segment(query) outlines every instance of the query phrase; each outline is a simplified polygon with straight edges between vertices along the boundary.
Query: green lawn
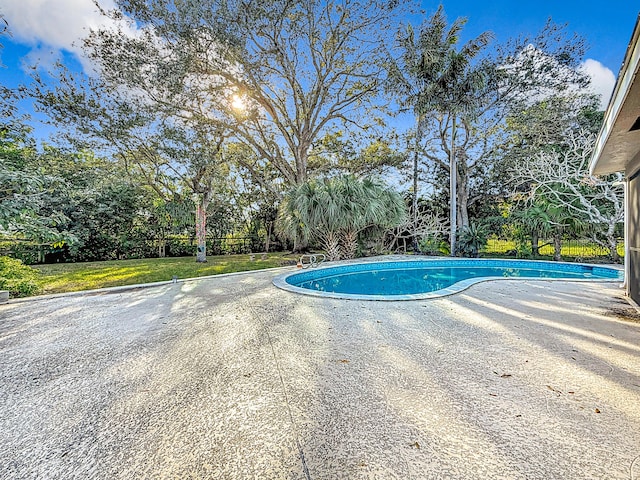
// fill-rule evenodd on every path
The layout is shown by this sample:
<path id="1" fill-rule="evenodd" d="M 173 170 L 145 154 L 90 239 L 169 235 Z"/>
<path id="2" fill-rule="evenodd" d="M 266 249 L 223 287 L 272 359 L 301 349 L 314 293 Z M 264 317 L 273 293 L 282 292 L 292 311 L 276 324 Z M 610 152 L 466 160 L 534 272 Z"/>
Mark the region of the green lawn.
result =
<path id="1" fill-rule="evenodd" d="M 590 242 L 580 241 L 565 241 L 562 246 L 561 255 L 568 258 L 575 258 L 577 257 L 586 259 L 606 256 L 606 252 L 599 246 Z M 514 241 L 495 239 L 490 239 L 482 252 L 490 256 L 499 256 L 516 249 L 516 244 Z M 553 257 L 554 250 L 552 245 L 546 244 L 539 249 L 540 256 L 545 257 Z M 624 257 L 624 245 L 620 243 L 617 248 L 619 256 Z M 543 245 L 542 241 L 539 245 Z"/>
<path id="2" fill-rule="evenodd" d="M 208 256 L 208 263 L 197 264 L 194 257 L 165 258 L 149 259 L 38 265 L 32 266 L 41 272 L 40 282 L 43 294 L 67 292 L 107 287 L 137 284 L 171 280 L 175 275 L 180 279 L 235 272 L 255 270 L 282 266 L 298 258 L 288 253 L 269 253 L 266 259 L 262 260 L 260 254 L 256 254 L 253 262 L 248 254 L 238 255 Z"/>

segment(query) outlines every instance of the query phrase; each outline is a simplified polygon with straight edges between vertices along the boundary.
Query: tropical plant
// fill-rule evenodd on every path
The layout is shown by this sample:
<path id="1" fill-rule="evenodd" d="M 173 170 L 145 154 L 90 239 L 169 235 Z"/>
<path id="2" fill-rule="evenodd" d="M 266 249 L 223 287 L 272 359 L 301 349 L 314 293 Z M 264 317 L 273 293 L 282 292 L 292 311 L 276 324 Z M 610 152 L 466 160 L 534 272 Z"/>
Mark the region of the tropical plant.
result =
<path id="1" fill-rule="evenodd" d="M 341 258 L 354 258 L 357 252 L 359 236 L 365 232 L 379 229 L 381 235 L 383 230 L 397 225 L 403 221 L 406 216 L 406 210 L 401 196 L 381 183 L 370 179 L 360 180 L 350 175 L 317 181 L 313 180 L 306 182 L 288 193 L 281 205 L 278 218 L 278 229 L 285 236 L 295 241 L 318 241 L 330 260 L 337 260 Z"/>
<path id="2" fill-rule="evenodd" d="M 417 36 L 409 24 L 407 30 L 399 35 L 399 41 L 402 52 L 400 59 L 391 65 L 390 80 L 393 90 L 404 106 L 412 109 L 417 119 L 416 140 L 421 143 L 426 116 L 438 116 L 447 118 L 443 131 L 451 130 L 451 142 L 447 151 L 449 158 L 450 188 L 450 202 L 451 252 L 455 254 L 455 239 L 457 210 L 456 203 L 458 179 L 457 157 L 455 149 L 456 129 L 461 118 L 473 118 L 482 99 L 481 90 L 486 86 L 489 72 L 485 63 L 473 64 L 474 59 L 489 44 L 493 37 L 492 32 L 485 32 L 458 48 L 461 31 L 466 23 L 466 18 L 458 18 L 449 27 L 442 4 L 420 30 Z M 418 161 L 416 147 L 414 164 L 414 210 L 416 205 Z"/>
<path id="3" fill-rule="evenodd" d="M 524 210 L 517 210 L 513 216 L 516 222 L 524 232 L 528 234 L 530 239 L 530 251 L 533 256 L 539 256 L 539 239 L 552 231 L 551 219 L 547 210 L 543 204 L 535 204 Z"/>
<path id="4" fill-rule="evenodd" d="M 488 233 L 484 225 L 478 224 L 472 222 L 469 225 L 462 228 L 459 233 L 458 244 L 459 248 L 458 252 L 463 256 L 474 257 L 478 257 L 481 249 L 486 245 L 488 237 Z"/>
<path id="5" fill-rule="evenodd" d="M 562 261 L 562 244 L 565 237 L 587 232 L 589 229 L 589 224 L 579 217 L 575 215 L 569 210 L 562 205 L 557 205 L 550 202 L 545 205 L 546 213 L 549 219 L 550 229 L 553 241 L 554 253 L 554 261 Z"/>

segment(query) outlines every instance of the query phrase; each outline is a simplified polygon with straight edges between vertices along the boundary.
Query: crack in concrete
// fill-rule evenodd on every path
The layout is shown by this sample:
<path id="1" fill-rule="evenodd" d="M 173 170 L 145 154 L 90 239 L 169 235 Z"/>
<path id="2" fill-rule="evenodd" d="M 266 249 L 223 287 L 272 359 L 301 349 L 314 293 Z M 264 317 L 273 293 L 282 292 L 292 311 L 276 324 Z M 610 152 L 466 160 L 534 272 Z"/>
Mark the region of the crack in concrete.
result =
<path id="1" fill-rule="evenodd" d="M 245 300 L 243 302 L 254 318 L 256 318 L 263 328 L 266 334 L 282 388 L 282 392 L 285 400 L 287 411 L 293 430 L 299 457 L 301 461 L 304 475 L 306 480 L 311 480 L 310 472 L 306 463 L 305 454 L 299 439 L 298 430 L 293 415 L 285 382 L 282 373 L 281 367 L 276 354 L 275 349 L 269 330 L 268 326 L 265 321 L 264 317 L 259 315 L 251 303 Z M 243 293 L 242 298 L 245 299 L 248 297 L 247 293 L 242 287 L 241 289 Z M 265 312 L 265 318 L 271 315 Z"/>

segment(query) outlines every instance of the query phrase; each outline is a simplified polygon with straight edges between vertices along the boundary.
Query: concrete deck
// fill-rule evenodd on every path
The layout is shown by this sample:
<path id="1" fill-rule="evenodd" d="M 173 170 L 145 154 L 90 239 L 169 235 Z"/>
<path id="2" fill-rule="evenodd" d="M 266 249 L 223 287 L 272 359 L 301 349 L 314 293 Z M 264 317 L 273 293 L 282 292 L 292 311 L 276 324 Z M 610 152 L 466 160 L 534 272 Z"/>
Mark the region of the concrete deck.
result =
<path id="1" fill-rule="evenodd" d="M 270 284 L 276 272 L 266 271 L 125 291 L 0 305 L 0 479 L 87 479 L 187 478 L 238 479 L 632 479 L 640 478 L 640 327 L 637 312 L 624 301 L 616 284 L 530 281 L 487 282 L 445 299 L 390 303 L 325 299 L 284 292 Z"/>

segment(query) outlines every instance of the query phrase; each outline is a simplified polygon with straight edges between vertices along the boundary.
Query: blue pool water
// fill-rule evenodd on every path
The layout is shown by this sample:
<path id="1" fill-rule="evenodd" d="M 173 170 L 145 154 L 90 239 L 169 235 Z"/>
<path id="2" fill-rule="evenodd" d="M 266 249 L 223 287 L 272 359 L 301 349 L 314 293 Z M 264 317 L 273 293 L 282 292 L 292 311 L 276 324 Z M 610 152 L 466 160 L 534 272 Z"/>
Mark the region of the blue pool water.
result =
<path id="1" fill-rule="evenodd" d="M 454 293 L 482 280 L 508 278 L 583 280 L 622 280 L 622 272 L 611 268 L 589 265 L 531 261 L 509 260 L 452 259 L 446 260 L 402 261 L 398 262 L 375 262 L 306 270 L 302 272 L 286 275 L 279 281 L 273 281 L 279 287 L 304 293 L 351 298 L 391 299 L 426 298 Z M 423 295 L 441 291 L 440 295 Z"/>

